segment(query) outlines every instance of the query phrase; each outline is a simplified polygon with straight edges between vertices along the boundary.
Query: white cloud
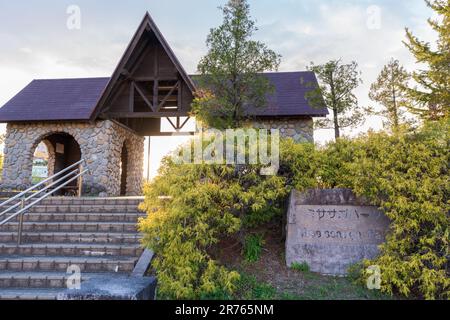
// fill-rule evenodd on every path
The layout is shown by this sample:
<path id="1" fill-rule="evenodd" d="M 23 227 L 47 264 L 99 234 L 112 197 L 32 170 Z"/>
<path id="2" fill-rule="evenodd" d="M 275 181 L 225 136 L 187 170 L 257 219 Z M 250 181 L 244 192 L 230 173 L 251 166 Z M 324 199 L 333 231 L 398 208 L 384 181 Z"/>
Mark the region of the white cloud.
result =
<path id="1" fill-rule="evenodd" d="M 310 61 L 323 63 L 331 59 L 341 58 L 345 61 L 357 60 L 363 73 L 364 83 L 357 91 L 358 97 L 363 105 L 370 103 L 367 96 L 369 86 L 375 79 L 380 69 L 392 57 L 399 59 L 408 69 L 416 68 L 414 59 L 402 43 L 405 38 L 404 27 L 408 26 L 422 39 L 434 41 L 435 35 L 427 23 L 422 0 L 400 2 L 395 4 L 384 1 L 321 1 L 293 0 L 283 1 L 283 5 L 269 1 L 263 7 L 258 0 L 252 6 L 260 11 L 263 18 L 257 24 L 261 27 L 256 36 L 283 55 L 281 71 L 304 70 Z M 87 4 L 81 30 L 71 32 L 66 29 L 64 19 L 54 20 L 49 19 L 33 28 L 34 20 L 29 20 L 24 27 L 12 24 L 7 26 L 15 32 L 8 32 L 6 28 L 0 29 L 0 87 L 0 105 L 2 105 L 34 78 L 109 76 L 112 72 L 131 38 L 138 21 L 130 24 L 132 14 L 125 19 L 109 24 L 109 16 L 99 11 L 97 17 Z M 196 10 L 194 4 L 182 3 L 179 7 L 193 11 L 195 18 L 192 22 L 176 18 L 186 13 L 174 11 L 171 22 L 155 19 L 187 71 L 191 73 L 195 72 L 198 61 L 206 50 L 204 43 L 209 28 L 219 24 L 221 19 L 220 14 L 209 1 L 202 3 L 209 11 Z M 373 3 L 381 8 L 381 30 L 370 30 L 367 26 L 367 7 Z M 317 131 L 316 138 L 320 141 L 332 139 L 332 132 Z M 165 6 L 171 7 L 167 4 L 149 5 L 162 16 L 166 15 Z M 380 126 L 379 119 L 371 119 L 363 129 Z M 276 11 L 266 12 L 276 7 Z M 61 18 L 65 17 L 63 9 Z"/>

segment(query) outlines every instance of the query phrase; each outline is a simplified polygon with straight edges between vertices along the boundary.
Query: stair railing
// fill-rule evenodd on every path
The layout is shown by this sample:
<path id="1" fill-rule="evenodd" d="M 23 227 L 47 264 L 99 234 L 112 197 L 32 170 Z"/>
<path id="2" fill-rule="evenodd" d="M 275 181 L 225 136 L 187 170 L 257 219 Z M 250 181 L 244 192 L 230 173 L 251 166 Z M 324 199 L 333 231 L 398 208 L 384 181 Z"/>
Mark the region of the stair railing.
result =
<path id="1" fill-rule="evenodd" d="M 26 212 L 28 210 L 42 201 L 65 187 L 72 182 L 78 179 L 78 196 L 81 197 L 82 187 L 82 176 L 89 171 L 83 167 L 85 160 L 83 159 L 78 162 L 70 166 L 50 177 L 31 187 L 1 204 L 0 205 L 0 209 L 10 204 L 16 200 L 21 200 L 16 203 L 8 207 L 7 209 L 0 213 L 0 218 L 10 212 L 14 209 L 19 208 L 19 210 L 8 217 L 0 221 L 0 227 L 19 216 L 18 234 L 17 241 L 20 246 L 22 239 L 23 219 Z M 48 183 L 50 183 L 41 189 L 37 189 Z M 56 178 L 58 178 L 56 181 L 52 181 Z M 28 197 L 27 194 L 32 192 Z M 32 203 L 27 204 L 30 200 Z M 60 176 L 64 174 L 61 178 Z"/>

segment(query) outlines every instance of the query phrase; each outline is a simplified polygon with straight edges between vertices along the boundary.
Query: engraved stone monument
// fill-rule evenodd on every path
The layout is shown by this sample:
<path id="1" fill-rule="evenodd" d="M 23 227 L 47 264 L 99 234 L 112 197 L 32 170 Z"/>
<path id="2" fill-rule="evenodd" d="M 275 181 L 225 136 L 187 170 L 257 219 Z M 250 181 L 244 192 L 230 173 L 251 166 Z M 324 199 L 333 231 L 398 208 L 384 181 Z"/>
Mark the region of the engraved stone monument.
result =
<path id="1" fill-rule="evenodd" d="M 294 190 L 290 195 L 287 217 L 286 262 L 289 267 L 295 262 L 307 263 L 312 271 L 324 274 L 337 275 L 345 275 L 349 266 L 362 260 L 376 257 L 379 245 L 384 242 L 389 225 L 389 219 L 376 207 L 368 205 L 363 199 L 358 199 L 349 189 L 331 189 L 329 190 L 310 190 L 305 193 L 300 193 Z"/>

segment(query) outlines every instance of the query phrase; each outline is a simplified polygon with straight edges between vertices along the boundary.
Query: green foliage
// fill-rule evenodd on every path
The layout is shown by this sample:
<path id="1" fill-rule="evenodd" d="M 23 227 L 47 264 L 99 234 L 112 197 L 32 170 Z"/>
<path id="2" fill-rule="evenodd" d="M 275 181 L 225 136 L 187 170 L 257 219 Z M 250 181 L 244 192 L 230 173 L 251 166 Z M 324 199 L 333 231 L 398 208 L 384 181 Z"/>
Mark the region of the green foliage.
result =
<path id="1" fill-rule="evenodd" d="M 450 298 L 450 264 L 449 260 L 450 236 L 450 221 L 448 212 L 450 208 L 449 160 L 449 121 L 444 120 L 433 124 L 428 123 L 424 128 L 415 133 L 391 135 L 383 133 L 370 133 L 354 140 L 340 139 L 320 150 L 309 151 L 305 162 L 309 162 L 311 158 L 318 159 L 316 170 L 308 163 L 306 172 L 315 176 L 305 177 L 305 172 L 297 171 L 295 167 L 304 152 L 304 147 L 298 147 L 301 156 L 289 155 L 290 159 L 294 159 L 292 171 L 297 176 L 292 179 L 294 187 L 305 188 L 318 181 L 317 186 L 351 188 L 357 195 L 365 197 L 381 208 L 391 220 L 391 229 L 386 243 L 381 246 L 381 253 L 377 259 L 365 262 L 365 266 L 374 265 L 380 266 L 382 274 L 382 291 L 391 294 L 395 293 L 429 299 L 440 298 Z"/>
<path id="2" fill-rule="evenodd" d="M 438 33 L 438 39 L 436 48 L 434 48 L 427 42 L 419 40 L 411 31 L 407 29 L 407 40 L 405 44 L 412 53 L 416 59 L 417 63 L 425 64 L 427 68 L 423 70 L 418 70 L 413 73 L 413 78 L 418 86 L 408 89 L 409 96 L 416 103 L 409 107 L 410 111 L 419 115 L 424 119 L 429 120 L 436 120 L 445 117 L 449 117 L 450 105 L 450 2 L 447 0 L 434 0 L 432 1 L 426 1 L 428 6 L 436 12 L 439 16 L 438 20 L 429 19 L 428 22 L 434 31 Z"/>
<path id="3" fill-rule="evenodd" d="M 365 266 L 378 264 L 381 268 L 384 291 L 390 293 L 398 292 L 406 296 L 414 295 L 428 299 L 439 298 L 450 298 L 449 250 L 450 246 L 449 191 L 450 191 L 448 166 L 449 160 L 448 144 L 449 138 L 448 132 L 441 131 L 441 137 L 431 137 L 425 128 L 423 132 L 413 135 L 394 137 L 383 135 L 373 135 L 361 141 L 362 145 L 353 162 L 347 164 L 349 171 L 353 173 L 347 177 L 348 183 L 357 194 L 365 196 L 383 209 L 392 222 L 388 240 L 381 248 L 381 255 L 373 261 L 367 262 Z"/>
<path id="4" fill-rule="evenodd" d="M 236 288 L 235 293 L 231 294 L 220 289 L 212 294 L 203 295 L 200 299 L 207 300 L 272 300 L 277 299 L 277 292 L 275 288 L 269 284 L 262 282 L 258 281 L 255 276 L 241 272 L 239 280 L 236 283 Z"/>
<path id="5" fill-rule="evenodd" d="M 211 30 L 206 43 L 209 50 L 206 56 L 202 58 L 198 66 L 200 89 L 192 106 L 193 113 L 197 120 L 208 126 L 216 128 L 235 128 L 240 127 L 245 116 L 243 107 L 250 105 L 263 108 L 266 104 L 266 95 L 274 89 L 265 77 L 258 75 L 265 71 L 276 71 L 280 62 L 280 56 L 270 49 L 263 43 L 252 39 L 257 28 L 250 15 L 250 7 L 246 0 L 231 0 L 222 9 L 224 18 L 222 25 Z"/>
<path id="6" fill-rule="evenodd" d="M 339 60 L 333 60 L 323 65 L 314 65 L 312 62 L 309 69 L 315 73 L 319 81 L 319 87 L 313 89 L 305 95 L 312 106 L 317 108 L 326 106 L 333 113 L 333 119 L 318 120 L 315 125 L 321 128 L 331 128 L 335 130 L 335 137 L 339 138 L 341 134 L 340 132 L 342 128 L 357 126 L 363 122 L 364 118 L 363 110 L 358 105 L 358 101 L 356 95 L 352 92 L 363 82 L 360 78 L 360 73 L 357 69 L 359 65 L 354 61 L 349 64 L 344 64 Z"/>
<path id="7" fill-rule="evenodd" d="M 410 76 L 403 67 L 398 60 L 391 59 L 388 65 L 384 66 L 376 81 L 371 86 L 369 96 L 372 101 L 379 103 L 382 107 L 382 109 L 378 111 L 374 111 L 374 108 L 369 108 L 368 113 L 383 117 L 385 119 L 384 124 L 385 128 L 390 129 L 392 133 L 399 131 L 401 125 L 407 123 L 408 121 L 405 116 L 405 110 L 409 105 L 410 101 L 406 94 L 405 89 L 410 79 Z"/>
<path id="8" fill-rule="evenodd" d="M 369 290 L 359 284 L 355 284 L 344 277 L 331 277 L 314 274 L 314 279 L 311 273 L 304 273 L 305 279 L 305 285 L 299 288 L 290 288 L 289 292 L 278 290 L 272 285 L 266 282 L 258 281 L 254 275 L 246 273 L 241 273 L 235 292 L 231 295 L 221 290 L 209 295 L 202 296 L 201 298 L 207 300 L 323 300 L 364 299 L 376 300 L 381 299 L 389 299 L 390 297 L 382 294 L 379 291 Z M 294 292 L 290 291 L 294 289 Z"/>
<path id="9" fill-rule="evenodd" d="M 240 280 L 238 283 L 238 289 L 236 295 L 233 297 L 245 300 L 268 300 L 275 299 L 277 294 L 276 289 L 272 286 L 266 283 L 260 282 L 256 279 L 256 277 L 251 275 L 245 274 L 241 274 Z"/>
<path id="10" fill-rule="evenodd" d="M 308 264 L 305 262 L 300 263 L 298 262 L 294 262 L 293 264 L 292 262 L 291 269 L 293 270 L 301 272 L 310 272 L 310 268 Z"/>
<path id="11" fill-rule="evenodd" d="M 264 239 L 262 235 L 258 234 L 251 234 L 246 236 L 243 251 L 246 261 L 251 262 L 255 262 L 259 260 L 264 243 Z"/>
<path id="12" fill-rule="evenodd" d="M 287 194 L 284 178 L 276 176 L 260 176 L 262 166 L 258 165 L 236 165 L 176 164 L 173 157 L 167 157 L 163 162 L 158 177 L 150 184 L 145 186 L 144 192 L 146 197 L 141 208 L 148 213 L 148 218 L 140 220 L 140 229 L 144 234 L 143 243 L 157 253 L 154 265 L 157 272 L 161 294 L 170 298 L 183 299 L 194 299 L 221 291 L 231 293 L 235 289 L 239 275 L 220 266 L 211 258 L 210 249 L 224 237 L 235 236 L 243 241 L 246 228 L 263 223 L 271 219 L 278 213 Z"/>

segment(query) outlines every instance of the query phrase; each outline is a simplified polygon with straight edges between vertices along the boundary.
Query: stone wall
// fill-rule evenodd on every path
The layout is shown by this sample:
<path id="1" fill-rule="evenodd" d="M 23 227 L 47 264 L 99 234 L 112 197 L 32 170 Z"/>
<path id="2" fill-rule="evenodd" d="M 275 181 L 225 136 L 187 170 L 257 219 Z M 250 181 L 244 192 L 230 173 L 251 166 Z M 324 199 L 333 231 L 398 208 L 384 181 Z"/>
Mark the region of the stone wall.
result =
<path id="1" fill-rule="evenodd" d="M 86 167 L 90 172 L 83 177 L 83 192 L 88 195 L 120 196 L 120 176 L 121 154 L 123 145 L 127 146 L 128 154 L 127 179 L 127 195 L 141 195 L 143 168 L 144 139 L 133 132 L 111 121 L 98 121 L 93 123 L 79 122 L 8 124 L 4 152 L 4 161 L 2 185 L 2 189 L 23 189 L 29 187 L 32 183 L 32 166 L 35 148 L 48 137 L 54 134 L 63 133 L 71 135 L 78 143 L 81 150 L 81 157 L 86 160 Z M 54 150 L 50 150 L 49 168 L 52 164 Z M 51 167 L 49 173 L 53 173 Z"/>
<path id="2" fill-rule="evenodd" d="M 299 143 L 306 142 L 314 142 L 314 138 L 313 119 L 309 117 L 304 118 L 289 118 L 267 119 L 263 119 L 263 118 L 252 121 L 252 126 L 256 128 L 267 129 L 280 129 L 280 136 L 286 138 L 292 138 L 295 142 Z"/>

